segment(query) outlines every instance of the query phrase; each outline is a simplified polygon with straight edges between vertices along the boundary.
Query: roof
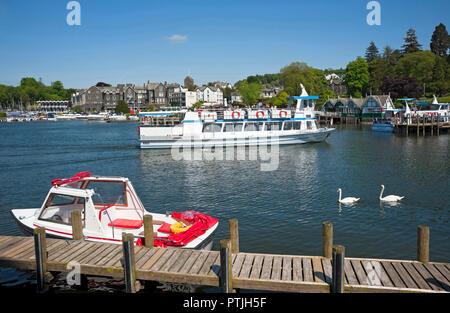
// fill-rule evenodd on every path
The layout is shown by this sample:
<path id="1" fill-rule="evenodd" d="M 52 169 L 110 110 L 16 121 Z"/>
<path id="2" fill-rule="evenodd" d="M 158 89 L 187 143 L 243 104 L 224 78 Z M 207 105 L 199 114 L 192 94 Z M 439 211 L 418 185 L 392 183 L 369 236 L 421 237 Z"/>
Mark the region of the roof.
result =
<path id="1" fill-rule="evenodd" d="M 316 100 L 320 98 L 317 96 L 304 96 L 298 97 L 300 96 L 296 96 L 294 97 L 289 97 L 285 99 L 288 100 L 294 100 L 298 99 L 302 100 L 306 100 L 310 99 L 311 100 Z"/>

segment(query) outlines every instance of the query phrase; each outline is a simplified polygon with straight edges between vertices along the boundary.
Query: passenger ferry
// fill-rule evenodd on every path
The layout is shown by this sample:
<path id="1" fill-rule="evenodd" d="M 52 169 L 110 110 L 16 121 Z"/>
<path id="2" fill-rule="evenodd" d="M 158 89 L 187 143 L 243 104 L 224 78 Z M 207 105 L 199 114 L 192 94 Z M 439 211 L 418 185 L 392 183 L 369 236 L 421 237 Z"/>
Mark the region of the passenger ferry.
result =
<path id="1" fill-rule="evenodd" d="M 314 109 L 315 101 L 320 97 L 314 96 L 308 96 L 303 87 L 302 96 L 286 98 L 289 102 L 288 109 L 281 109 L 267 110 L 263 109 L 251 110 L 228 110 L 220 112 L 208 111 L 189 111 L 176 113 L 184 116 L 178 125 L 158 125 L 154 123 L 142 122 L 138 129 L 140 140 L 140 148 L 145 149 L 167 149 L 177 147 L 214 147 L 266 145 L 283 145 L 300 144 L 312 142 L 322 142 L 328 138 L 334 128 L 320 128 L 315 118 Z M 160 113 L 140 112 L 141 122 L 153 114 L 161 114 L 170 115 L 175 113 L 158 112 Z M 295 103 L 295 110 L 290 109 Z"/>
<path id="2" fill-rule="evenodd" d="M 72 229 L 71 212 L 77 210 L 81 212 L 82 222 L 82 232 L 84 239 L 90 241 L 121 244 L 123 232 L 134 234 L 136 245 L 145 245 L 143 220 L 145 215 L 152 215 L 154 239 L 154 246 L 165 247 L 174 246 L 182 248 L 195 249 L 210 249 L 218 226 L 218 219 L 194 211 L 157 213 L 150 213 L 145 208 L 128 178 L 122 177 L 96 176 L 88 172 L 81 172 L 70 178 L 53 180 L 52 185 L 42 205 L 38 208 L 16 209 L 10 211 L 22 231 L 26 234 L 33 234 L 33 230 L 38 227 L 44 227 L 47 235 L 52 238 L 69 239 L 73 238 Z"/>

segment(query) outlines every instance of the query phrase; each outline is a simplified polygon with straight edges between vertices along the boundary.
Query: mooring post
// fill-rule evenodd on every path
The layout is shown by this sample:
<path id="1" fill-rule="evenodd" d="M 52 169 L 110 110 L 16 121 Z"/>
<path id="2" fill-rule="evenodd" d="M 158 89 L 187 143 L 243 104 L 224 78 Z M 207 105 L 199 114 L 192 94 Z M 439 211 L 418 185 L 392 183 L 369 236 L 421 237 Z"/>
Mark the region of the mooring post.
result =
<path id="1" fill-rule="evenodd" d="M 133 234 L 122 233 L 122 238 L 124 267 L 126 291 L 128 293 L 136 293 L 139 289 L 139 285 L 136 281 L 135 259 L 134 250 L 134 238 Z"/>
<path id="2" fill-rule="evenodd" d="M 335 245 L 337 246 L 333 246 L 332 269 L 332 278 L 331 293 L 344 293 L 344 273 L 345 251 L 345 247 L 340 245 Z"/>
<path id="3" fill-rule="evenodd" d="M 239 253 L 239 239 L 238 220 L 236 219 L 230 219 L 229 222 L 229 229 L 231 245 L 231 253 Z"/>
<path id="4" fill-rule="evenodd" d="M 82 230 L 83 230 L 82 222 L 81 211 L 77 210 L 71 211 L 72 234 L 73 240 L 83 240 L 83 234 Z"/>
<path id="5" fill-rule="evenodd" d="M 154 239 L 153 226 L 153 222 L 152 215 L 148 214 L 146 216 L 145 214 L 143 219 L 144 225 L 144 235 L 145 247 L 150 248 L 154 247 Z"/>
<path id="6" fill-rule="evenodd" d="M 324 222 L 322 225 L 322 236 L 323 256 L 326 258 L 332 258 L 333 238 L 333 224 L 329 222 Z"/>
<path id="7" fill-rule="evenodd" d="M 234 291 L 232 288 L 232 263 L 231 242 L 229 239 L 224 239 L 220 241 L 220 285 L 222 292 L 227 293 L 233 293 Z"/>
<path id="8" fill-rule="evenodd" d="M 430 236 L 429 227 L 420 225 L 418 226 L 417 239 L 417 255 L 418 261 L 424 263 L 428 263 L 429 261 L 429 240 Z"/>
<path id="9" fill-rule="evenodd" d="M 35 257 L 36 261 L 37 281 L 37 293 L 45 293 L 48 289 L 48 287 L 45 282 L 46 282 L 45 276 L 47 271 L 47 260 L 46 243 L 45 228 L 39 227 L 34 230 L 34 237 Z"/>

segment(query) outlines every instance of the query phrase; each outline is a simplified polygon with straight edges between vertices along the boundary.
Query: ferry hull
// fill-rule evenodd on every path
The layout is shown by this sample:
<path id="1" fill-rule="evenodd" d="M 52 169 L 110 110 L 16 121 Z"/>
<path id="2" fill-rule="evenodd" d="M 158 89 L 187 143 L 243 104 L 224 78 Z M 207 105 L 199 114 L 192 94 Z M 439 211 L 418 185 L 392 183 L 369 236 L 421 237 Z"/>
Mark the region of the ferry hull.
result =
<path id="1" fill-rule="evenodd" d="M 320 129 L 322 130 L 311 132 L 305 132 L 297 134 L 278 136 L 264 136 L 254 137 L 232 138 L 206 138 L 186 137 L 180 136 L 172 139 L 164 138 L 157 138 L 153 139 L 149 137 L 141 140 L 140 147 L 143 149 L 167 149 L 187 147 L 198 148 L 223 147 L 248 146 L 269 145 L 289 145 L 310 143 L 321 142 L 327 139 L 334 129 Z"/>

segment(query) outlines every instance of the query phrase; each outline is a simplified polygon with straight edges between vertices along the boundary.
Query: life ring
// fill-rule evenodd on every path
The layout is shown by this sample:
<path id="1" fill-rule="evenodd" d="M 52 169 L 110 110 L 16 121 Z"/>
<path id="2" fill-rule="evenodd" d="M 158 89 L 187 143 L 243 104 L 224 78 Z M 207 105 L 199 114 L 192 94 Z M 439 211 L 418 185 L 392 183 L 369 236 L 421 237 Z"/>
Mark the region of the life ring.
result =
<path id="1" fill-rule="evenodd" d="M 176 222 L 170 226 L 170 229 L 172 233 L 179 233 L 187 230 L 193 225 L 191 225 L 184 227 L 183 228 L 184 224 L 181 222 Z"/>
<path id="2" fill-rule="evenodd" d="M 284 116 L 286 119 L 287 115 L 287 111 L 280 111 L 279 115 L 281 119 L 282 117 L 282 113 L 284 113 Z"/>
<path id="3" fill-rule="evenodd" d="M 257 119 L 259 117 L 259 113 L 262 113 L 262 117 L 264 117 L 265 113 L 264 115 L 264 111 L 257 111 L 256 114 Z"/>
<path id="4" fill-rule="evenodd" d="M 238 115 L 237 119 L 238 118 L 239 120 L 240 116 L 240 112 L 239 111 L 237 112 L 233 111 L 232 114 L 232 116 L 233 120 L 235 117 L 235 113 L 239 114 Z"/>

